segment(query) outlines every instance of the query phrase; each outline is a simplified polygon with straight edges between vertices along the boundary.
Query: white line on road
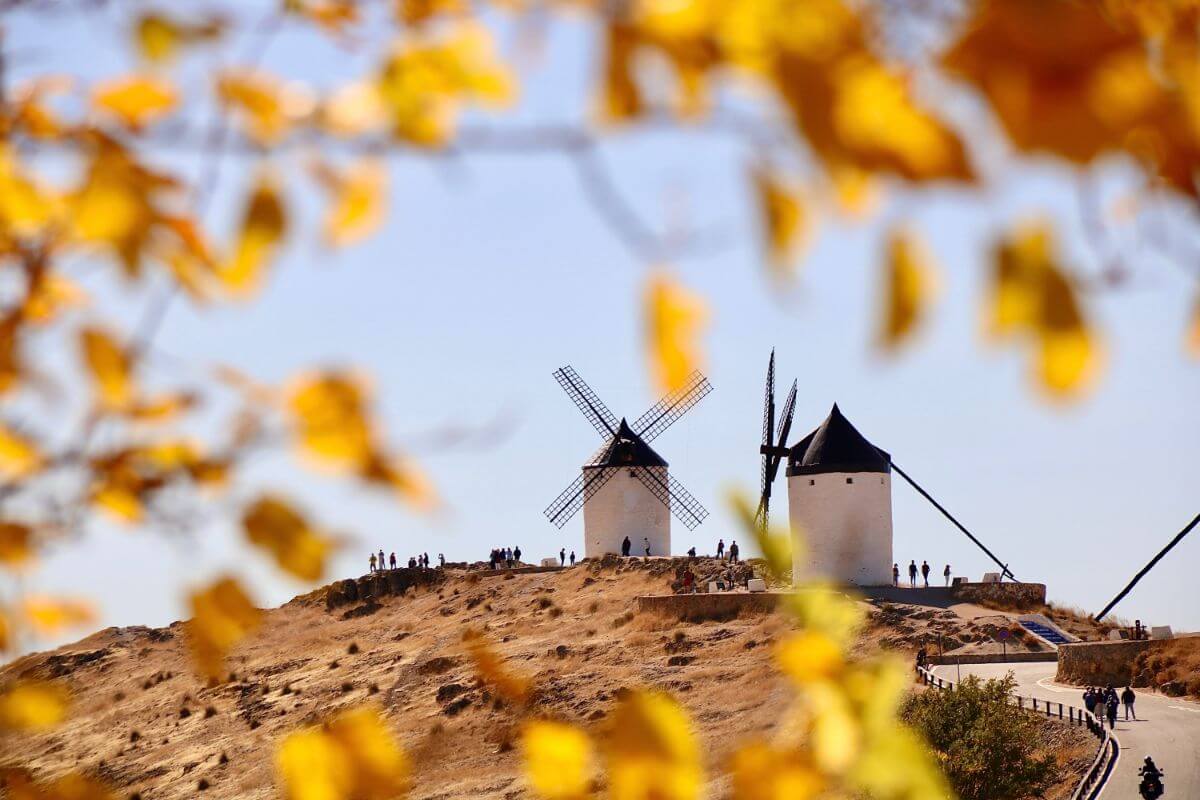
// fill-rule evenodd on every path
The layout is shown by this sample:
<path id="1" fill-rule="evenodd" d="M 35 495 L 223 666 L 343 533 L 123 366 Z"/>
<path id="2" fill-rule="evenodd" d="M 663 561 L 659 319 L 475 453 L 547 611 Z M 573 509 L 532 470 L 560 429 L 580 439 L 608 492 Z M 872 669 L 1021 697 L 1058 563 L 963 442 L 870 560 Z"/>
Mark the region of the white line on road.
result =
<path id="1" fill-rule="evenodd" d="M 1192 708 L 1176 705 L 1169 705 L 1170 708 L 1182 710 L 1187 711 L 1193 713 L 1200 713 L 1200 709 Z"/>
<path id="2" fill-rule="evenodd" d="M 1074 688 L 1060 688 L 1056 686 L 1047 685 L 1046 681 L 1051 681 L 1051 678 L 1048 677 L 1037 680 L 1036 684 L 1040 687 L 1049 691 L 1060 693 L 1077 693 L 1082 690 Z"/>

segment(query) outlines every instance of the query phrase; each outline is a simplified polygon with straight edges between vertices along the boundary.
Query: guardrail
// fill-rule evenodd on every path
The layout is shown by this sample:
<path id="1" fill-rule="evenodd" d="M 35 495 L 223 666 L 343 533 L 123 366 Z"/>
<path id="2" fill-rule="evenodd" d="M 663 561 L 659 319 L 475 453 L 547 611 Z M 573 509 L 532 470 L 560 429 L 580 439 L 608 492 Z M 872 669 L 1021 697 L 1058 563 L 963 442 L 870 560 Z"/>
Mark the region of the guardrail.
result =
<path id="1" fill-rule="evenodd" d="M 1099 741 L 1095 757 L 1071 796 L 1071 800 L 1094 800 L 1099 794 L 1107 780 L 1120 749 L 1119 742 L 1097 717 L 1085 709 L 1058 702 L 1053 702 L 1015 694 L 1010 695 L 1010 702 L 1022 710 L 1073 725 L 1085 726 Z M 953 681 L 939 677 L 926 667 L 918 666 L 916 670 L 924 685 L 942 690 L 953 691 L 956 685 Z"/>

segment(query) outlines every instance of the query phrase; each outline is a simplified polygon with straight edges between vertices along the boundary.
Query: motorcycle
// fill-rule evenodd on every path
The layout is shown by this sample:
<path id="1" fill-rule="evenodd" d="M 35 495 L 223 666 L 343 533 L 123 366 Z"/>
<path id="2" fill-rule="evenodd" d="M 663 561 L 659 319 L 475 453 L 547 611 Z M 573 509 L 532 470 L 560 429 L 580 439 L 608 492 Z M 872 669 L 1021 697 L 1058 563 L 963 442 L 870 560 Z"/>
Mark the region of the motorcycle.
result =
<path id="1" fill-rule="evenodd" d="M 1156 800 L 1163 795 L 1165 789 L 1162 781 L 1163 773 L 1159 771 L 1148 772 L 1143 768 L 1138 771 L 1142 776 L 1142 780 L 1139 786 L 1139 793 L 1144 800 Z"/>

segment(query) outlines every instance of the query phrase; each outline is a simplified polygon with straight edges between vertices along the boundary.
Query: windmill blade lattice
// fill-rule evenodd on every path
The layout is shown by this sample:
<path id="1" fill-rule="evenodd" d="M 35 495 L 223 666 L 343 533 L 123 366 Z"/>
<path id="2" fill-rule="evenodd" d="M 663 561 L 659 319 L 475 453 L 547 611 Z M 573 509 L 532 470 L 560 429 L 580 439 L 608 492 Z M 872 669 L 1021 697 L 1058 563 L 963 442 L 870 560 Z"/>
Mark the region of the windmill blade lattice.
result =
<path id="1" fill-rule="evenodd" d="M 611 412 L 582 378 L 569 365 L 558 369 L 553 374 L 556 380 L 599 434 L 606 437 L 614 434 L 617 430 L 619 423 L 615 415 Z"/>
<path id="2" fill-rule="evenodd" d="M 676 422 L 713 389 L 706 376 L 697 371 L 689 376 L 683 387 L 665 396 L 636 420 L 630 427 L 646 442 L 650 442 Z"/>
<path id="3" fill-rule="evenodd" d="M 543 512 L 552 524 L 561 529 L 579 510 L 620 468 L 613 467 L 596 470 L 589 470 L 584 474 L 579 475 Z"/>
<path id="4" fill-rule="evenodd" d="M 690 530 L 700 525 L 709 513 L 697 499 L 693 496 L 672 476 L 668 476 L 666 480 L 652 470 L 638 469 L 634 474 L 660 501 L 667 505 L 672 514 Z"/>

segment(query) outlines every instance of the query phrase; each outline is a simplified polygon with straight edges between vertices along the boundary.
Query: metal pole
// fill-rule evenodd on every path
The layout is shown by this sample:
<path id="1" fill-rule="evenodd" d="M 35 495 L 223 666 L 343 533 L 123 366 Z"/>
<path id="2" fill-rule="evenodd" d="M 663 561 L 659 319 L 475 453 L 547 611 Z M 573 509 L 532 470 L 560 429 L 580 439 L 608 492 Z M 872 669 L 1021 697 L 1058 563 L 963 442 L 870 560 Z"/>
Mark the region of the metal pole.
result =
<path id="1" fill-rule="evenodd" d="M 1200 512 L 1162 549 L 1149 563 L 1139 571 L 1124 589 L 1097 614 L 1092 618 L 1098 621 L 1104 617 L 1118 602 L 1122 600 L 1147 573 L 1200 522 Z"/>
<path id="2" fill-rule="evenodd" d="M 926 499 L 944 516 L 982 550 L 990 558 L 1002 569 L 1001 576 L 1006 575 L 1016 583 L 1016 578 L 1008 569 L 1007 565 L 999 559 L 940 504 L 919 485 L 893 461 L 890 466 L 921 495 Z"/>

